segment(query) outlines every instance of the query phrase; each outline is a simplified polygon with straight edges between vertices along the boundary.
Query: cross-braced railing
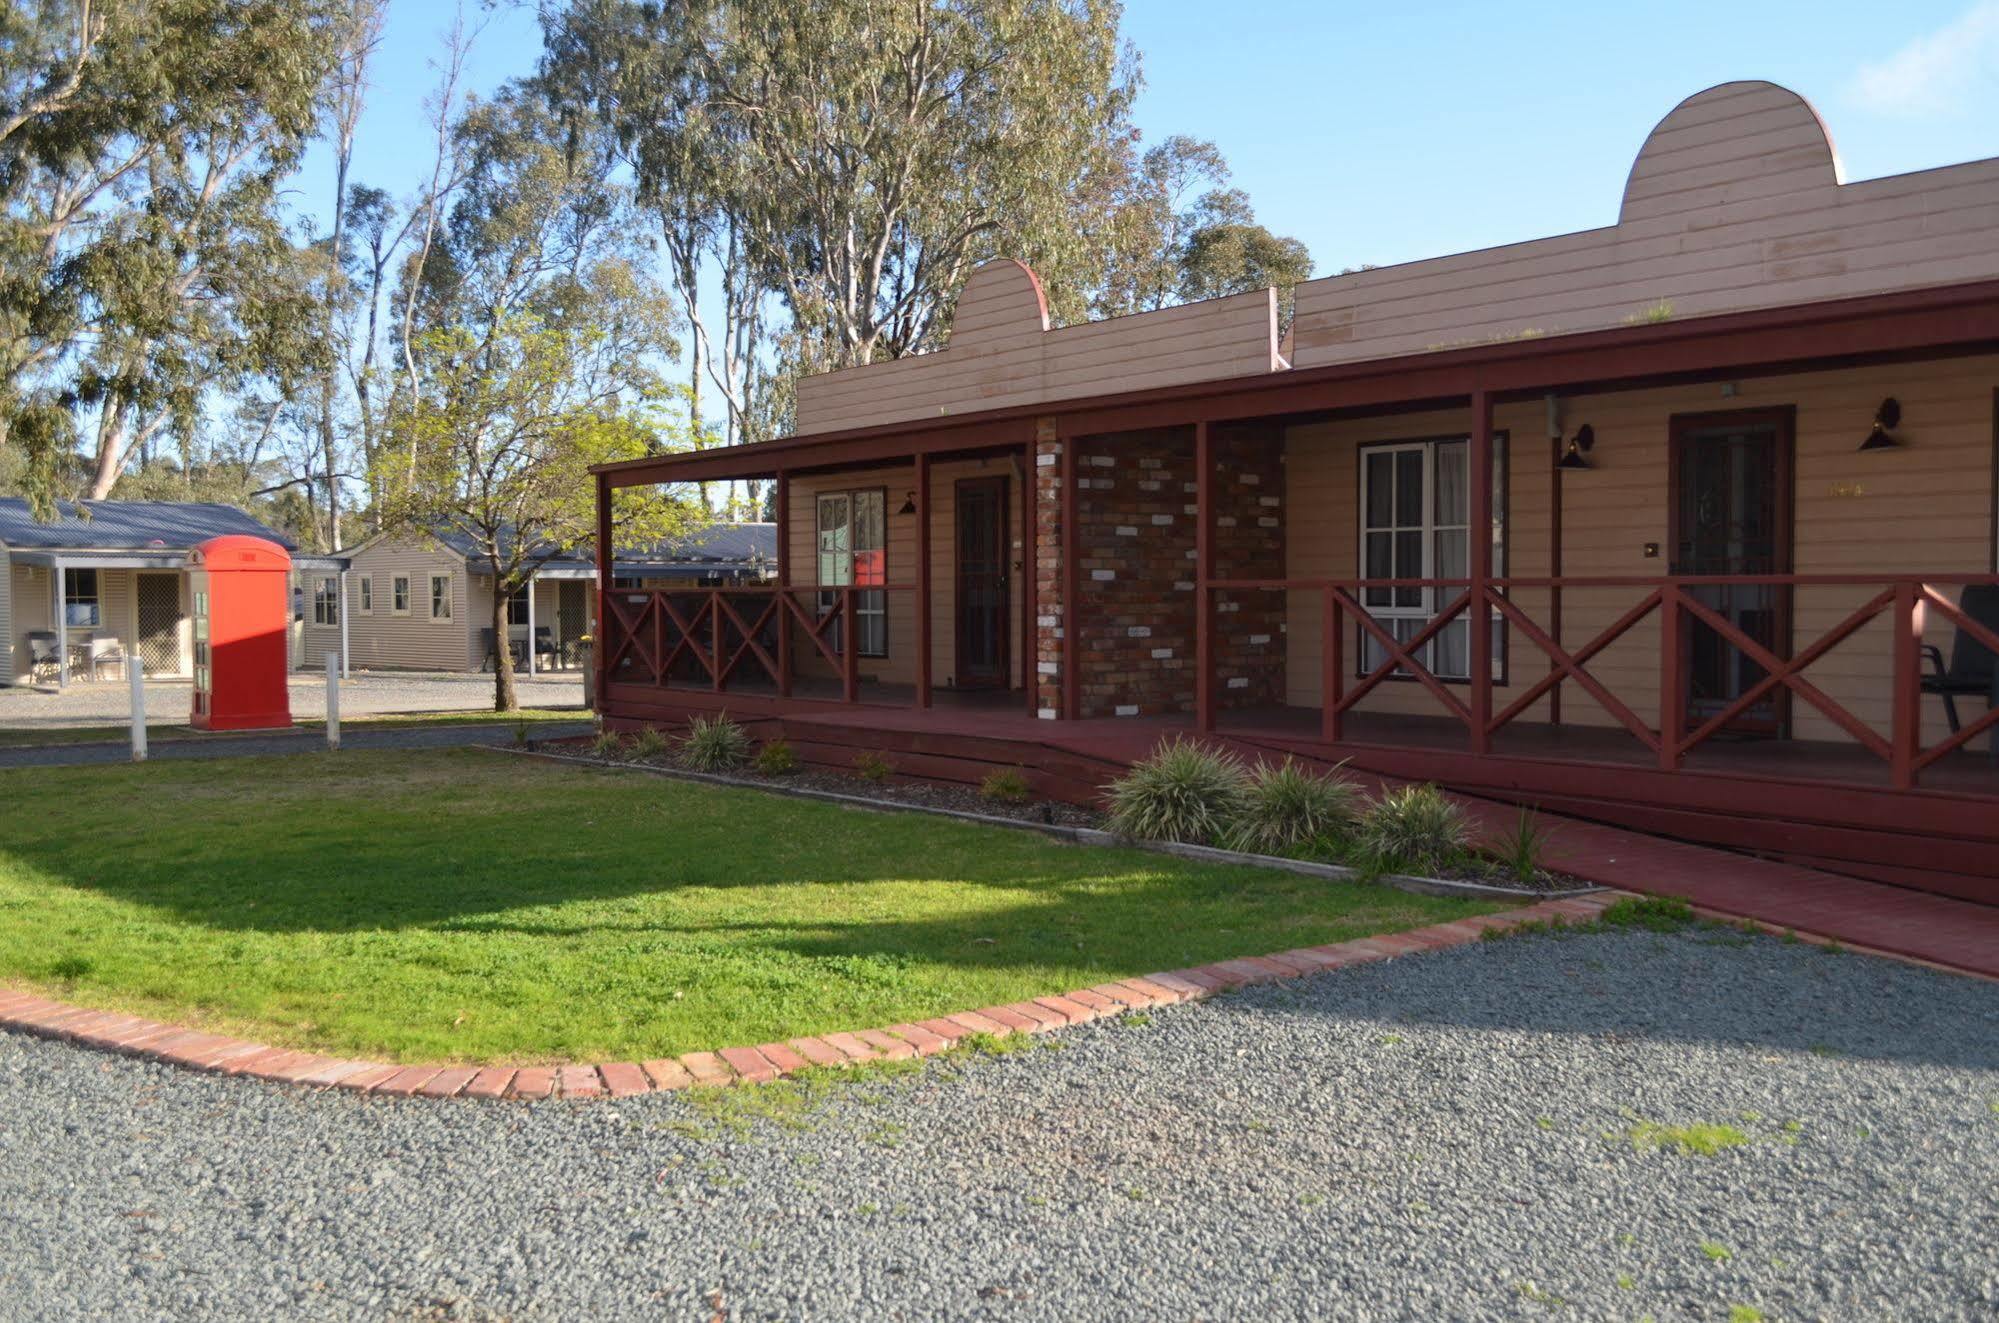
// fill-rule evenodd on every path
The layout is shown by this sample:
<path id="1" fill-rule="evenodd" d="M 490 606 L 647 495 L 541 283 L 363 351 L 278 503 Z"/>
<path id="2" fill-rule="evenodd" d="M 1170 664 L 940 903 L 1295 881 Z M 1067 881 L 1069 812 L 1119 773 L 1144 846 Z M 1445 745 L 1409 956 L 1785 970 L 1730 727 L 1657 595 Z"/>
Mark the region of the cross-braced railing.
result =
<path id="1" fill-rule="evenodd" d="M 605 593 L 602 623 L 605 677 L 612 683 L 633 683 L 665 688 L 706 688 L 718 692 L 761 683 L 779 697 L 792 697 L 800 656 L 820 659 L 841 684 L 841 702 L 859 702 L 863 640 L 861 603 L 871 594 L 906 594 L 914 591 L 906 585 L 787 588 L 753 585 L 697 588 L 614 589 Z"/>
<path id="2" fill-rule="evenodd" d="M 1275 591 L 1316 594 L 1320 603 L 1321 738 L 1336 743 L 1345 737 L 1345 717 L 1389 678 L 1415 681 L 1467 730 L 1474 751 L 1486 751 L 1494 734 L 1518 721 L 1565 683 L 1583 692 L 1652 753 L 1664 771 L 1681 768 L 1687 755 L 1786 694 L 1808 705 L 1863 749 L 1887 763 L 1896 788 L 1913 788 L 1923 770 L 1989 732 L 1999 740 L 1999 704 L 1927 745 L 1922 731 L 1923 654 L 1926 620 L 1940 622 L 1999 655 L 1999 631 L 1965 613 L 1948 590 L 1999 581 L 1999 576 L 1958 574 L 1863 576 L 1777 575 L 1507 577 L 1478 584 L 1466 579 L 1318 579 L 1210 580 L 1209 592 Z M 1550 668 L 1511 696 L 1504 707 L 1481 719 L 1480 704 L 1459 696 L 1495 684 L 1491 652 L 1468 651 L 1465 676 L 1442 676 L 1429 658 L 1448 625 L 1480 608 L 1547 659 Z M 1890 621 L 1888 663 L 1879 674 L 1891 693 L 1886 735 L 1806 673 L 1883 615 Z M 1871 594 L 1814 637 L 1761 638 L 1703 596 L 1715 590 L 1750 590 L 1786 608 L 1776 614 L 1788 623 L 1796 593 L 1813 588 Z M 1616 688 L 1591 670 L 1607 650 L 1651 619 L 1657 627 L 1657 723 L 1646 721 Z M 1551 601 L 1576 590 L 1634 590 L 1638 598 L 1579 645 L 1561 641 L 1522 605 L 1522 594 L 1546 593 Z M 1692 639 L 1701 628 L 1758 674 L 1735 692 L 1709 700 L 1708 709 L 1690 713 Z M 1406 640 L 1392 629 L 1395 613 L 1365 604 L 1369 593 L 1418 591 L 1442 605 Z M 1364 670 L 1349 667 L 1344 651 L 1350 633 L 1375 644 L 1380 659 Z"/>

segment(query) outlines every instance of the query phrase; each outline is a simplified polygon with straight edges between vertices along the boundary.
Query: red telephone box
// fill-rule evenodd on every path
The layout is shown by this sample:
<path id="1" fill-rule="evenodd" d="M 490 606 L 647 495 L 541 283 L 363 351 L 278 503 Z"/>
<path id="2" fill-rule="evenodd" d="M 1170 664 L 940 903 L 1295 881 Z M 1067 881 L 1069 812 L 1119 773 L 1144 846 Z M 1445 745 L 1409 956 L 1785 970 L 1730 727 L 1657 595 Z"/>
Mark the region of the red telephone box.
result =
<path id="1" fill-rule="evenodd" d="M 287 681 L 290 557 L 285 549 L 265 539 L 244 535 L 225 535 L 206 540 L 191 550 L 188 561 L 193 609 L 194 671 L 191 723 L 197 729 L 224 730 L 291 727 Z"/>

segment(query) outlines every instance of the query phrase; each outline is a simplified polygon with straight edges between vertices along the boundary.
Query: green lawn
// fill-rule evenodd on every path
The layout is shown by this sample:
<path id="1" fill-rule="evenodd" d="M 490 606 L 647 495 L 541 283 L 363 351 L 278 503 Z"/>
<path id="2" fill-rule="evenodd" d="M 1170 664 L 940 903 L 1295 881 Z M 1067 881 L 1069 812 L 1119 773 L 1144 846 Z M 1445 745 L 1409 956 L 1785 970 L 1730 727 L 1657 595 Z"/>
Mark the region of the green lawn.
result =
<path id="1" fill-rule="evenodd" d="M 469 750 L 0 771 L 0 979 L 71 1000 L 328 1052 L 409 1060 L 506 1061 L 631 1059 L 918 1019 L 1151 971 L 1412 927 L 1495 908 L 1260 870 L 1199 866 L 1143 852 L 1064 846 L 1030 834 L 684 784 L 635 772 L 598 772 Z"/>
<path id="2" fill-rule="evenodd" d="M 488 724 L 510 726 L 518 723 L 575 722 L 591 720 L 590 709 L 581 708 L 527 709 L 502 715 L 489 709 L 343 716 L 342 727 L 366 726 L 376 729 Z M 91 743 L 126 743 L 130 735 L 130 724 L 78 727 L 0 729 L 0 748 Z M 177 739 L 219 739 L 235 737 L 228 733 L 193 732 L 184 722 L 147 723 L 149 742 Z M 300 729 L 322 729 L 326 723 L 321 718 L 297 720 Z"/>

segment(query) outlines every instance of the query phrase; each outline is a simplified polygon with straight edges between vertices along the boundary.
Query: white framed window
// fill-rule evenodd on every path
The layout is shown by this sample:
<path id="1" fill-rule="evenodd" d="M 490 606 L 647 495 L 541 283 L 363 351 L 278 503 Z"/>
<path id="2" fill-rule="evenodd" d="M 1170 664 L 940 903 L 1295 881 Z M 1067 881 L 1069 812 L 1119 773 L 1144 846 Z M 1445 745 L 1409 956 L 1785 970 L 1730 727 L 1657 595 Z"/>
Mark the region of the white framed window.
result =
<path id="1" fill-rule="evenodd" d="M 392 615 L 408 615 L 410 611 L 411 579 L 405 575 L 398 575 L 392 577 Z"/>
<path id="2" fill-rule="evenodd" d="M 1363 445 L 1359 452 L 1359 563 L 1363 580 L 1461 579 L 1469 576 L 1470 467 L 1468 437 L 1447 437 Z M 1359 600 L 1399 643 L 1417 636 L 1462 588 L 1363 587 Z M 1440 680 L 1469 679 L 1470 616 L 1466 611 L 1449 622 L 1414 656 Z M 1495 433 L 1491 539 L 1494 575 L 1506 574 L 1506 436 Z M 1386 651 L 1374 637 L 1361 630 L 1357 674 L 1367 674 L 1386 659 Z M 1492 638 L 1495 683 L 1504 683 L 1506 653 L 1504 623 L 1495 611 Z"/>
<path id="3" fill-rule="evenodd" d="M 94 568 L 64 568 L 65 625 L 70 628 L 96 628 L 102 623 L 99 572 Z"/>
<path id="4" fill-rule="evenodd" d="M 315 579 L 313 598 L 313 624 L 323 626 L 330 626 L 339 624 L 339 586 L 337 576 L 323 576 Z"/>
<path id="5" fill-rule="evenodd" d="M 510 626 L 526 626 L 529 622 L 528 587 L 524 586 L 509 596 L 507 603 L 507 621 Z"/>
<path id="6" fill-rule="evenodd" d="M 877 488 L 845 492 L 819 493 L 816 504 L 817 582 L 821 589 L 818 606 L 822 615 L 835 609 L 841 594 L 823 589 L 886 584 L 886 489 Z M 886 591 L 866 591 L 855 594 L 854 618 L 859 656 L 887 657 L 888 648 Z M 842 646 L 844 622 L 836 622 L 829 639 L 836 648 Z"/>
<path id="7" fill-rule="evenodd" d="M 430 604 L 430 617 L 434 620 L 450 620 L 452 616 L 452 603 L 451 576 L 447 574 L 432 574 L 429 578 Z"/>
<path id="8" fill-rule="evenodd" d="M 368 576 L 361 576 L 358 580 L 358 613 L 365 615 L 372 615 L 373 611 L 372 594 L 372 578 Z"/>

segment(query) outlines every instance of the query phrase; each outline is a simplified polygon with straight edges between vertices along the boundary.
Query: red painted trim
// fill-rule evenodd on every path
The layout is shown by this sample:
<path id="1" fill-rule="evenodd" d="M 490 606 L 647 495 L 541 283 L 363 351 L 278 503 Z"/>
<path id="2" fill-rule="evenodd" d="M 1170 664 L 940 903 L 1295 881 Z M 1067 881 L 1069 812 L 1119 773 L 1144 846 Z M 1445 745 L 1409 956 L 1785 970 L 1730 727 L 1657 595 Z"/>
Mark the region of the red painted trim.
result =
<path id="1" fill-rule="evenodd" d="M 1196 730 L 1205 735 L 1215 730 L 1215 637 L 1213 588 L 1214 552 L 1213 452 L 1211 424 L 1205 420 L 1195 424 L 1196 542 Z"/>
<path id="2" fill-rule="evenodd" d="M 1062 548 L 1061 573 L 1063 588 L 1060 618 L 1061 639 L 1060 662 L 1062 715 L 1067 721 L 1080 718 L 1080 655 L 1079 640 L 1080 602 L 1079 581 L 1079 498 L 1077 486 L 1080 470 L 1076 457 L 1081 439 L 1067 428 L 1060 431 L 1061 509 L 1060 533 Z"/>
<path id="3" fill-rule="evenodd" d="M 932 590 L 931 465 L 930 455 L 919 453 L 914 457 L 915 475 L 915 517 L 917 521 L 917 571 L 914 609 L 917 630 L 916 706 L 929 709 L 932 702 L 933 662 L 933 623 L 934 605 Z"/>
<path id="4" fill-rule="evenodd" d="M 1038 712 L 1038 553 L 1039 471 L 1036 445 L 1023 446 L 1022 488 L 1019 515 L 1021 540 L 1020 647 L 1018 668 L 1027 712 L 1031 716 Z"/>
<path id="5" fill-rule="evenodd" d="M 1495 595 L 1491 583 L 1493 576 L 1493 497 L 1495 473 L 1491 398 L 1482 386 L 1472 393 L 1468 461 L 1470 483 L 1467 540 L 1471 587 L 1467 670 L 1470 683 L 1469 719 L 1472 752 L 1482 755 L 1490 751 L 1493 675 L 1493 657 L 1490 601 Z"/>
<path id="6" fill-rule="evenodd" d="M 610 613 L 606 605 L 612 588 L 613 550 L 613 510 L 614 490 L 607 476 L 599 475 L 596 482 L 596 622 L 592 630 L 594 642 L 592 664 L 596 671 L 594 686 L 596 711 L 601 715 L 605 710 L 605 698 L 610 670 L 607 642 Z"/>
<path id="7" fill-rule="evenodd" d="M 788 604 L 790 600 L 792 559 L 790 547 L 792 534 L 790 501 L 792 477 L 788 471 L 780 470 L 776 477 L 776 494 L 775 498 L 777 575 L 776 586 L 779 601 Z M 792 646 L 793 613 L 787 604 L 778 614 L 778 669 L 777 686 L 780 697 L 791 697 L 794 665 Z"/>

